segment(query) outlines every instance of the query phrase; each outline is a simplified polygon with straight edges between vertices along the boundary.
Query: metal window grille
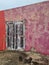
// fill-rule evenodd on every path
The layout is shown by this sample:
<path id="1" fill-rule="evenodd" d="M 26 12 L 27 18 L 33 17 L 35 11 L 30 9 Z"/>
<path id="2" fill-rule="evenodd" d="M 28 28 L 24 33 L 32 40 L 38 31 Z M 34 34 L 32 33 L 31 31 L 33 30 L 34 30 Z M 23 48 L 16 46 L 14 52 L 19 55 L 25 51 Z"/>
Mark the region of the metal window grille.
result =
<path id="1" fill-rule="evenodd" d="M 25 47 L 25 24 L 24 23 L 20 21 L 21 22 L 7 22 L 6 25 L 6 45 L 8 49 L 13 50 L 24 49 Z"/>

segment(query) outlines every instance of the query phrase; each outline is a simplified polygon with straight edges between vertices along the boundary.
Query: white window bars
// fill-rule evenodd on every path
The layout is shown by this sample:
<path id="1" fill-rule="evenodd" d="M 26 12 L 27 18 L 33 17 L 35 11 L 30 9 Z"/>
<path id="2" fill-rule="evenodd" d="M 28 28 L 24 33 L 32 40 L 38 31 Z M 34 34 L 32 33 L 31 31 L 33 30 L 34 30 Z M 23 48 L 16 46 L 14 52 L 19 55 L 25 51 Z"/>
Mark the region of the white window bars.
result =
<path id="1" fill-rule="evenodd" d="M 6 25 L 6 43 L 7 49 L 12 50 L 24 50 L 25 46 L 25 24 L 22 20 L 22 23 L 21 21 L 19 22 L 7 22 Z"/>

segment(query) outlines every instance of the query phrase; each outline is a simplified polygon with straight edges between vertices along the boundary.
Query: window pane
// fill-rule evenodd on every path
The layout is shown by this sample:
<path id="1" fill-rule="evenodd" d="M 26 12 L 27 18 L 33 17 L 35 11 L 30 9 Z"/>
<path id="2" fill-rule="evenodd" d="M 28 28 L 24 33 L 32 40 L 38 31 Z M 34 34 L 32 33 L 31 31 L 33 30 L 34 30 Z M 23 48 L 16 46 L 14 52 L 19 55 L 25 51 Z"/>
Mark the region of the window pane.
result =
<path id="1" fill-rule="evenodd" d="M 7 46 L 9 47 L 10 46 L 9 41 L 9 26 L 7 24 L 7 44 L 8 42 Z"/>
<path id="2" fill-rule="evenodd" d="M 23 37 L 21 37 L 20 44 L 23 49 Z"/>
<path id="3" fill-rule="evenodd" d="M 20 34 L 23 35 L 23 24 L 20 24 Z"/>

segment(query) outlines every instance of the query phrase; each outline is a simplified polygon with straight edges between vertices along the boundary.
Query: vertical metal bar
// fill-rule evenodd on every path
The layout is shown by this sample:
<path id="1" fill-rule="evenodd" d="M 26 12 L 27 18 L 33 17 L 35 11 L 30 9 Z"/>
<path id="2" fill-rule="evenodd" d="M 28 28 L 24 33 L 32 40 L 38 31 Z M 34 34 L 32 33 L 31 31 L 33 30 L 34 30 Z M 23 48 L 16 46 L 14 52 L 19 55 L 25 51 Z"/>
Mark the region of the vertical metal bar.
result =
<path id="1" fill-rule="evenodd" d="M 14 49 L 17 49 L 17 30 L 16 23 L 14 23 Z"/>
<path id="2" fill-rule="evenodd" d="M 23 47 L 25 50 L 25 24 L 23 20 Z"/>
<path id="3" fill-rule="evenodd" d="M 16 48 L 17 50 L 17 45 L 18 41 L 17 43 L 18 36 L 17 33 L 18 25 L 16 25 Z"/>
<path id="4" fill-rule="evenodd" d="M 13 25 L 13 50 L 14 48 L 14 23 Z"/>
<path id="5" fill-rule="evenodd" d="M 19 37 L 20 31 L 19 32 L 20 25 L 18 24 L 17 23 L 18 27 L 18 31 L 17 32 L 18 38 L 17 42 L 18 44 L 17 45 L 19 50 L 20 48 L 20 35 Z"/>

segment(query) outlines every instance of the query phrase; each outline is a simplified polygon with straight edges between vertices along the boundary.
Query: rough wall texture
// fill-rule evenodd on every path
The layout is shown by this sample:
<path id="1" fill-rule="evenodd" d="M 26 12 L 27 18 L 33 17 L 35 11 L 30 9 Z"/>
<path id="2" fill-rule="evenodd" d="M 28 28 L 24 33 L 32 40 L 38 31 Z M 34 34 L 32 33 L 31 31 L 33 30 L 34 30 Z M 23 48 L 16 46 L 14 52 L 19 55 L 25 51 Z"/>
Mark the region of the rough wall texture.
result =
<path id="1" fill-rule="evenodd" d="M 31 49 L 33 47 L 34 49 L 35 47 L 37 51 L 45 54 L 49 54 L 49 1 L 48 1 L 46 2 L 45 2 L 37 4 L 30 5 L 19 8 L 16 8 L 9 10 L 4 11 L 5 15 L 5 20 L 8 21 L 14 21 L 26 19 L 26 24 L 25 22 L 26 26 L 26 32 L 25 35 L 26 33 L 25 39 L 26 37 L 26 49 L 24 50 L 28 50 L 27 51 Z"/>

